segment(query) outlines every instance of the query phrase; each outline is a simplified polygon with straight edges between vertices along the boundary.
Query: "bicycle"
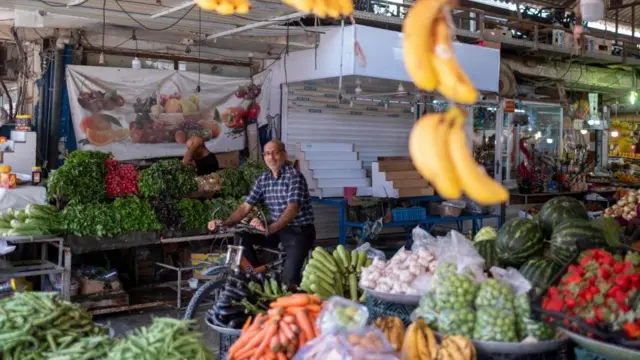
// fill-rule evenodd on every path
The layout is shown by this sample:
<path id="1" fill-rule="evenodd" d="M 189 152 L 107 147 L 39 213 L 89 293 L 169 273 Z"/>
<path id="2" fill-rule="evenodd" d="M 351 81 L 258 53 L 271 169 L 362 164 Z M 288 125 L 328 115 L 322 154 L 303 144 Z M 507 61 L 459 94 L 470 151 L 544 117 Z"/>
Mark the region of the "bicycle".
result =
<path id="1" fill-rule="evenodd" d="M 213 292 L 214 301 L 216 301 L 218 295 L 215 291 L 220 289 L 225 285 L 227 278 L 230 274 L 243 275 L 251 277 L 270 274 L 274 274 L 278 276 L 282 273 L 282 268 L 285 258 L 285 253 L 282 244 L 278 244 L 278 249 L 274 249 L 260 246 L 255 246 L 256 251 L 264 251 L 276 254 L 279 259 L 259 266 L 253 267 L 243 254 L 244 248 L 240 239 L 237 245 L 228 245 L 224 265 L 220 265 L 212 267 L 204 271 L 203 275 L 214 278 L 201 285 L 192 297 L 185 312 L 184 319 L 188 320 L 193 319 L 197 309 L 203 299 Z M 239 224 L 232 227 L 218 227 L 215 233 L 224 234 L 233 233 L 234 237 L 237 233 L 249 232 L 265 234 L 248 225 L 244 224 Z"/>

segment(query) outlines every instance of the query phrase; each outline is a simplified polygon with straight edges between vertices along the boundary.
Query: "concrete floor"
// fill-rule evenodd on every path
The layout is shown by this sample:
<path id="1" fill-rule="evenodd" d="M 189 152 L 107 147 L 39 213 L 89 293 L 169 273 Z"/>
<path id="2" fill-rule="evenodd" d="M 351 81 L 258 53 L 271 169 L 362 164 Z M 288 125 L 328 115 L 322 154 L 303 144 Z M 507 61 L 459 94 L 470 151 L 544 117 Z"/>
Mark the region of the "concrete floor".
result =
<path id="1" fill-rule="evenodd" d="M 169 317 L 182 319 L 184 315 L 184 311 L 173 308 L 159 308 L 143 311 L 107 315 L 94 317 L 95 321 L 99 323 L 108 324 L 113 330 L 115 336 L 122 336 L 140 327 L 150 325 L 153 317 Z M 219 336 L 215 331 L 207 326 L 204 320 L 204 313 L 207 307 L 203 306 L 203 308 L 194 318 L 198 320 L 200 330 L 203 334 L 204 340 L 207 345 L 214 353 L 218 353 L 219 345 Z"/>

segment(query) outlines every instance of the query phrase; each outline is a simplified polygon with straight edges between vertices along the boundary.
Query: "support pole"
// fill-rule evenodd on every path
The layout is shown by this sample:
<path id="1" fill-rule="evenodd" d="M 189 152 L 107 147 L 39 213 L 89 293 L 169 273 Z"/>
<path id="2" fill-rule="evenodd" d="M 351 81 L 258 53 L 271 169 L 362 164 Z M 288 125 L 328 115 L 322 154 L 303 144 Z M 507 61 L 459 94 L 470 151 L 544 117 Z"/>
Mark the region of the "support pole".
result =
<path id="1" fill-rule="evenodd" d="M 56 49 L 54 70 L 52 103 L 51 112 L 49 118 L 49 122 L 48 155 L 48 170 L 52 170 L 58 168 L 58 157 L 59 153 L 58 148 L 61 117 L 60 115 L 61 109 L 63 80 L 64 72 L 64 49 Z"/>

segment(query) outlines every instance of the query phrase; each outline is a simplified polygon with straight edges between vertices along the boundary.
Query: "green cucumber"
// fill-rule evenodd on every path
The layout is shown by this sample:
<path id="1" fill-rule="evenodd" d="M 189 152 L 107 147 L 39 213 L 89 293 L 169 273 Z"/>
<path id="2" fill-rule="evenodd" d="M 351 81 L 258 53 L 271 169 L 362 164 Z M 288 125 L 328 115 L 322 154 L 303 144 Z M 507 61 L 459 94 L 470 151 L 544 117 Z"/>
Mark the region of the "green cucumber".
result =
<path id="1" fill-rule="evenodd" d="M 334 278 L 336 286 L 337 294 L 339 296 L 344 297 L 344 290 L 343 283 L 342 285 L 343 280 L 338 272 L 334 273 Z"/>
<path id="2" fill-rule="evenodd" d="M 357 302 L 358 300 L 358 282 L 357 278 L 355 274 L 351 274 L 350 276 L 349 274 L 349 285 L 350 297 L 352 301 Z"/>
<path id="3" fill-rule="evenodd" d="M 322 287 L 317 284 L 313 283 L 310 286 L 311 292 L 319 296 L 324 299 L 330 298 L 334 295 L 332 292 L 328 291 Z"/>
<path id="4" fill-rule="evenodd" d="M 316 259 L 310 259 L 306 267 L 312 269 L 317 272 L 321 272 L 326 275 L 330 277 L 333 276 L 331 275 L 337 271 L 332 271 L 323 265 L 323 264 L 320 260 Z"/>
<path id="5" fill-rule="evenodd" d="M 333 251 L 333 256 L 336 261 L 337 264 L 339 269 L 342 274 L 346 274 L 346 269 L 337 249 Z"/>
<path id="6" fill-rule="evenodd" d="M 338 245 L 337 247 L 337 251 L 340 258 L 345 269 L 348 269 L 350 264 L 350 256 L 346 249 L 343 245 Z"/>
<path id="7" fill-rule="evenodd" d="M 319 246 L 314 249 L 314 253 L 317 252 L 321 254 L 328 259 L 330 259 L 333 265 L 337 265 L 333 259 L 330 253 L 322 247 Z"/>
<path id="8" fill-rule="evenodd" d="M 325 292 L 329 293 L 333 295 L 336 293 L 335 288 L 314 274 L 310 277 L 311 280 L 311 284 L 319 287 L 325 290 Z"/>
<path id="9" fill-rule="evenodd" d="M 358 274 L 360 273 L 362 268 L 365 264 L 367 259 L 367 255 L 366 251 L 364 251 L 358 253 L 358 259 L 356 265 L 356 271 Z"/>
<path id="10" fill-rule="evenodd" d="M 313 269 L 308 269 L 304 271 L 308 271 L 310 276 L 313 275 L 314 275 L 318 278 L 322 279 L 324 281 L 329 284 L 333 283 L 333 276 L 328 276 L 322 272 L 318 271 L 314 271 Z"/>
<path id="11" fill-rule="evenodd" d="M 328 269 L 332 272 L 334 272 L 338 270 L 338 268 L 335 262 L 331 256 L 332 255 L 325 255 L 325 254 L 321 252 L 316 252 L 315 249 L 312 255 L 312 259 L 314 259 L 320 262 L 324 267 Z"/>
<path id="12" fill-rule="evenodd" d="M 350 269 L 353 271 L 357 270 L 356 269 L 358 258 L 358 253 L 355 249 L 351 251 L 350 258 Z"/>

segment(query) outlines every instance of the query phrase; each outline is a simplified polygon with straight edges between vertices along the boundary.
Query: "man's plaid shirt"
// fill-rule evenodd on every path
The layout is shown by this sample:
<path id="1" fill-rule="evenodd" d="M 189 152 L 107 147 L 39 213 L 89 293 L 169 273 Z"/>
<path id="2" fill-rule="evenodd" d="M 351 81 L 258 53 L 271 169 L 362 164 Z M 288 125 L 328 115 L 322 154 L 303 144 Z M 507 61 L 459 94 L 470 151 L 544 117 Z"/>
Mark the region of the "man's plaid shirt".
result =
<path id="1" fill-rule="evenodd" d="M 302 173 L 293 167 L 291 163 L 287 162 L 279 170 L 276 178 L 269 169 L 258 177 L 254 186 L 247 197 L 246 203 L 253 206 L 263 201 L 269 210 L 271 221 L 276 221 L 285 210 L 289 204 L 299 204 L 299 212 L 289 225 L 299 226 L 313 224 L 314 220 L 314 216 L 309 192 L 307 183 Z"/>

